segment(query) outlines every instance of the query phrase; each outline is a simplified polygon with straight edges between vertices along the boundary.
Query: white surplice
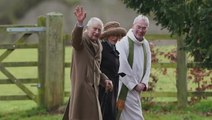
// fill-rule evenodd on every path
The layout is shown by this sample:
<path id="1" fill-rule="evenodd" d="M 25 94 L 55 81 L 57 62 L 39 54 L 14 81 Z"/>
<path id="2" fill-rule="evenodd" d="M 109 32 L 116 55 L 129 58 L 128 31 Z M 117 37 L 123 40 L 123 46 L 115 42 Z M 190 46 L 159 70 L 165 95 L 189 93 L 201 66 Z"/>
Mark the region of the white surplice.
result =
<path id="1" fill-rule="evenodd" d="M 120 64 L 119 73 L 123 72 L 127 75 L 123 77 L 120 77 L 119 86 L 119 92 L 122 85 L 123 83 L 129 89 L 127 97 L 125 103 L 125 107 L 121 114 L 120 120 L 144 120 L 142 112 L 140 97 L 139 93 L 133 89 L 138 83 L 144 83 L 148 89 L 148 83 L 150 74 L 151 62 L 151 54 L 150 47 L 148 41 L 144 38 L 141 42 L 136 39 L 132 31 L 132 29 L 130 29 L 125 37 L 123 37 L 118 43 L 117 41 L 116 47 L 120 54 Z M 134 45 L 134 50 L 133 67 L 131 68 L 128 61 L 129 50 L 128 37 L 133 41 Z M 143 43 L 144 45 L 144 49 L 146 49 L 147 57 L 146 65 L 146 69 L 144 77 L 142 78 L 144 71 L 144 51 L 142 45 Z"/>

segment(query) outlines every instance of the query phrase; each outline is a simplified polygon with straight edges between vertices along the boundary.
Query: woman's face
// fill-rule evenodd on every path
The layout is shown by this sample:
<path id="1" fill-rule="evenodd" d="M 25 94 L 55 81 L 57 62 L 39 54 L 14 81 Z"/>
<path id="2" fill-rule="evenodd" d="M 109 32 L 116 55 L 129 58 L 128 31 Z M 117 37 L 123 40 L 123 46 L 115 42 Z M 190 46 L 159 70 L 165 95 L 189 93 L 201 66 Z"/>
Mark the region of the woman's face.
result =
<path id="1" fill-rule="evenodd" d="M 112 44 L 114 45 L 118 42 L 117 41 L 121 39 L 123 37 L 120 35 L 111 35 L 108 37 L 108 41 Z"/>

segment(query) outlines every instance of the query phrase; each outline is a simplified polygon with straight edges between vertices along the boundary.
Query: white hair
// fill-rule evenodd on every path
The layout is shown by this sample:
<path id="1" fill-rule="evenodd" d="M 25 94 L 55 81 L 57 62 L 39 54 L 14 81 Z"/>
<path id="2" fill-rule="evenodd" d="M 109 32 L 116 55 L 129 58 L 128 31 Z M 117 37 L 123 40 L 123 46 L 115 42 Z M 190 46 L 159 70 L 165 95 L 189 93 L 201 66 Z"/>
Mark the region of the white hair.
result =
<path id="1" fill-rule="evenodd" d="M 102 27 L 102 32 L 104 28 L 102 20 L 96 17 L 91 17 L 93 18 L 90 18 L 86 26 L 88 27 L 93 25 L 97 23 L 101 25 Z"/>
<path id="2" fill-rule="evenodd" d="M 149 28 L 149 21 L 148 17 L 141 14 L 142 15 L 138 15 L 134 20 L 133 24 L 137 23 L 138 21 L 143 20 L 147 23 L 147 24 Z"/>

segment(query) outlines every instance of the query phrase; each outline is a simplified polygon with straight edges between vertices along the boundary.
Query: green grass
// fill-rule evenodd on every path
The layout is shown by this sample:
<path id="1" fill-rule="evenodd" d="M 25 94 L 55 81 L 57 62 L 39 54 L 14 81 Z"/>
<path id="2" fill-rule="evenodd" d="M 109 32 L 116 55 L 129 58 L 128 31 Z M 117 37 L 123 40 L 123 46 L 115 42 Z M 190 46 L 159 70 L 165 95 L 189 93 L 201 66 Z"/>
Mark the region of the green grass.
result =
<path id="1" fill-rule="evenodd" d="M 212 117 L 205 117 L 204 115 L 200 115 L 192 113 L 176 113 L 178 112 L 172 113 L 164 113 L 166 114 L 162 113 L 163 114 L 159 113 L 149 112 L 149 113 L 144 115 L 145 119 L 146 120 L 211 120 Z"/>
<path id="2" fill-rule="evenodd" d="M 162 103 L 158 104 L 158 103 L 147 104 L 143 105 L 143 110 L 147 113 L 145 114 L 144 112 L 146 119 L 147 120 L 210 120 L 212 117 L 212 109 L 211 100 L 202 100 L 202 101 L 193 105 L 188 105 L 186 109 L 181 109 L 177 107 L 176 103 Z"/>
<path id="3" fill-rule="evenodd" d="M 26 100 L 28 101 L 15 101 L 3 102 L 1 103 L 0 112 L 0 119 L 3 120 L 40 120 L 60 120 L 62 115 L 63 114 L 58 114 L 48 113 L 45 109 L 39 108 L 37 107 L 36 103 L 35 103 L 32 101 Z"/>
<path id="4" fill-rule="evenodd" d="M 190 105 L 184 110 L 178 109 L 176 104 L 170 104 L 165 101 L 176 101 L 176 98 L 155 98 L 154 100 L 162 102 L 166 104 L 143 104 L 143 110 L 146 120 L 207 120 L 212 119 L 212 117 L 207 115 L 207 113 L 211 115 L 212 111 L 212 99 L 210 98 L 194 105 Z M 28 100 L 18 100 L 14 101 L 0 101 L 0 120 L 57 120 L 61 120 L 62 114 L 57 112 L 55 113 L 50 113 L 43 109 L 37 107 L 37 105 L 34 101 Z M 156 86 L 156 91 L 176 91 L 176 77 L 175 69 L 171 68 L 167 68 L 167 74 L 165 75 L 162 74 L 162 68 L 152 69 L 153 73 L 158 76 L 159 80 Z M 30 61 L 37 61 L 37 49 L 27 49 L 25 50 L 16 50 L 3 61 L 4 62 L 21 61 L 19 62 Z M 15 68 L 7 68 L 12 74 L 18 78 L 37 78 L 38 73 L 37 72 L 37 67 L 19 67 Z M 11 95 L 15 94 L 20 95 L 25 95 L 17 86 L 11 84 L 9 85 L 0 85 L 0 95 Z M 70 69 L 69 67 L 65 69 L 65 91 L 70 91 Z M 67 46 L 65 53 L 65 61 L 70 63 L 71 57 L 71 48 Z M 167 46 L 165 47 L 158 47 L 159 52 L 166 52 L 171 50 L 177 46 Z M 32 86 L 34 84 L 27 84 L 26 86 L 33 91 L 33 93 L 37 94 L 37 88 Z M 168 59 L 160 56 L 159 59 L 160 62 L 169 62 Z M 0 79 L 4 79 L 7 78 L 0 71 Z M 190 87 L 195 86 L 195 84 L 188 82 Z M 0 49 L 0 54 L 4 52 Z M 65 102 L 68 101 L 66 97 Z"/>
<path id="5" fill-rule="evenodd" d="M 165 103 L 159 104 L 155 103 L 151 104 L 143 104 L 143 113 L 145 117 L 146 120 L 211 120 L 212 118 L 211 114 L 212 110 L 212 106 L 211 103 L 212 101 L 205 100 L 193 105 L 188 106 L 186 109 L 181 109 L 177 108 L 177 105 L 172 103 Z M 3 120 L 54 120 L 61 120 L 62 118 L 63 113 L 53 112 L 48 112 L 44 109 L 36 107 L 38 106 L 32 101 L 27 100 L 25 101 L 13 101 L 1 102 L 0 111 L 0 119 Z"/>

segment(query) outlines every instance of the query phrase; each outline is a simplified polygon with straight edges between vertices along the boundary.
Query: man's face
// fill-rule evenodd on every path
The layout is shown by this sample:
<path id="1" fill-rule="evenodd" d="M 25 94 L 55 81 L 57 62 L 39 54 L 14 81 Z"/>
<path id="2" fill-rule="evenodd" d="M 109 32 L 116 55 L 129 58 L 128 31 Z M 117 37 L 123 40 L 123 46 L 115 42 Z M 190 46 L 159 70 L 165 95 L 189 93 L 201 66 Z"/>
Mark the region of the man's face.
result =
<path id="1" fill-rule="evenodd" d="M 133 28 L 133 33 L 136 38 L 141 41 L 146 33 L 148 28 L 148 24 L 143 20 L 140 20 L 138 21 L 133 25 L 132 30 Z"/>
<path id="2" fill-rule="evenodd" d="M 95 23 L 90 26 L 88 26 L 87 30 L 89 38 L 93 41 L 97 41 L 100 37 L 102 30 L 102 25 L 99 23 Z"/>

